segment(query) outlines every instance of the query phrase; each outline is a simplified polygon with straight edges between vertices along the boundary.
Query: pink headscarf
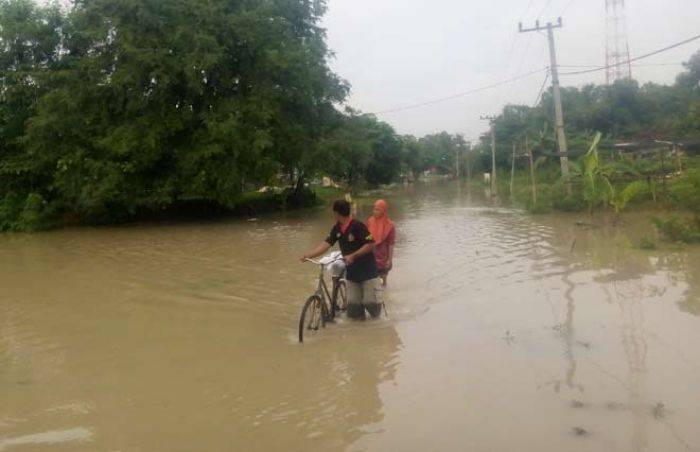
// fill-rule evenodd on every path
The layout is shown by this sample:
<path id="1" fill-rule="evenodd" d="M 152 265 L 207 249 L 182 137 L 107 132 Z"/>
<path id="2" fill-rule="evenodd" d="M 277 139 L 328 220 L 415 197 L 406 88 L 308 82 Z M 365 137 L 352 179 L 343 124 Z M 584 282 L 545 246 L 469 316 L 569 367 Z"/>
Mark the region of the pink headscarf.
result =
<path id="1" fill-rule="evenodd" d="M 374 207 L 382 212 L 381 217 L 375 217 L 373 214 L 367 221 L 367 226 L 373 238 L 376 245 L 381 244 L 388 236 L 394 227 L 393 221 L 389 218 L 387 213 L 388 209 L 388 205 L 386 201 L 382 200 L 379 200 L 374 203 Z"/>

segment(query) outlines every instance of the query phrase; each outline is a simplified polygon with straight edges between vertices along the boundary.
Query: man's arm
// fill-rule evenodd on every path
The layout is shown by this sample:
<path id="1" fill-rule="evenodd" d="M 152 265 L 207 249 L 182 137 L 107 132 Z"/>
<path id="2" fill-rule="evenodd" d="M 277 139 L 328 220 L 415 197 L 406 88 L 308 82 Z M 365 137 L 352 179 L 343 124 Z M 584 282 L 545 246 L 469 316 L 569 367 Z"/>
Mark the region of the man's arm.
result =
<path id="1" fill-rule="evenodd" d="M 312 259 L 321 255 L 327 252 L 331 248 L 330 244 L 324 241 L 315 248 L 310 252 L 300 257 L 300 262 L 304 262 L 308 259 Z"/>
<path id="2" fill-rule="evenodd" d="M 374 248 L 375 244 L 371 242 L 367 243 L 355 252 L 344 257 L 344 259 L 349 266 L 360 257 L 364 255 L 368 254 L 372 252 Z"/>

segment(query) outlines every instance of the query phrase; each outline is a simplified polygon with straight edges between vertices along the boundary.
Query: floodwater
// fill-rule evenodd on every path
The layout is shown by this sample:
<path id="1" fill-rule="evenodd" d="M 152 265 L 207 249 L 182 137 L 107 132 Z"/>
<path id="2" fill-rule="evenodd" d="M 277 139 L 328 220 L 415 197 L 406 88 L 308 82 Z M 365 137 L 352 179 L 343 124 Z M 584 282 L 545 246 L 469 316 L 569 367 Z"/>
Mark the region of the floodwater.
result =
<path id="1" fill-rule="evenodd" d="M 387 194 L 399 229 L 394 271 L 385 294 L 389 317 L 363 322 L 340 321 L 298 345 L 295 330 L 303 301 L 314 289 L 316 269 L 295 258 L 324 238 L 331 223 L 327 211 L 297 213 L 251 221 L 147 225 L 0 236 L 0 451 L 25 451 L 675 451 L 700 450 L 700 248 L 665 245 L 654 251 L 637 250 L 633 243 L 652 231 L 646 215 L 628 216 L 619 227 L 592 225 L 586 215 L 529 216 L 515 209 L 491 206 L 453 182 L 428 186 L 418 185 Z"/>

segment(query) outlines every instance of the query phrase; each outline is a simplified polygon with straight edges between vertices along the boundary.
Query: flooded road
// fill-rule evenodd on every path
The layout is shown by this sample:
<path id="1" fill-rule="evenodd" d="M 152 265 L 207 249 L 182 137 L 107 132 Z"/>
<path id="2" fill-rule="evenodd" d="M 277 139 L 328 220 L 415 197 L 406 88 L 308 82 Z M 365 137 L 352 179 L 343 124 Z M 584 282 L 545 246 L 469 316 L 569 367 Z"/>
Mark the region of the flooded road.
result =
<path id="1" fill-rule="evenodd" d="M 303 301 L 314 289 L 316 269 L 295 259 L 325 237 L 331 223 L 326 211 L 297 213 L 247 221 L 68 230 L 33 235 L 0 235 L 0 451 L 441 451 L 456 450 L 485 451 L 700 451 L 700 248 L 667 246 L 655 251 L 636 250 L 633 243 L 652 231 L 646 215 L 628 216 L 623 227 L 576 226 L 582 216 L 529 216 L 515 209 L 490 207 L 455 183 L 414 187 L 386 195 L 399 230 L 395 264 L 386 295 L 389 317 L 363 323 L 341 321 L 301 345 L 296 342 L 296 326 Z"/>

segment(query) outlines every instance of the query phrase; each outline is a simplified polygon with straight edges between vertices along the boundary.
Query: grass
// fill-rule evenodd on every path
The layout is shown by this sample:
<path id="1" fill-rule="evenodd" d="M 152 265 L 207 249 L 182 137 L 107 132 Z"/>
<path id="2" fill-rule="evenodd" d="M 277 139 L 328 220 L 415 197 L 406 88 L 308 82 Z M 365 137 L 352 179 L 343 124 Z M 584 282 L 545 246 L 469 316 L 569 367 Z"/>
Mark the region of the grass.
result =
<path id="1" fill-rule="evenodd" d="M 689 219 L 683 218 L 677 215 L 674 215 L 666 219 L 662 219 L 657 217 L 653 217 L 652 221 L 663 237 L 669 241 L 687 243 L 700 243 L 700 218 L 694 217 Z"/>
<path id="2" fill-rule="evenodd" d="M 337 199 L 344 197 L 345 192 L 339 188 L 331 187 L 313 186 L 312 189 L 316 194 L 318 200 L 324 203 L 329 203 Z"/>
<path id="3" fill-rule="evenodd" d="M 644 250 L 655 250 L 657 249 L 657 245 L 656 241 L 652 238 L 646 235 L 636 244 L 638 248 Z"/>

